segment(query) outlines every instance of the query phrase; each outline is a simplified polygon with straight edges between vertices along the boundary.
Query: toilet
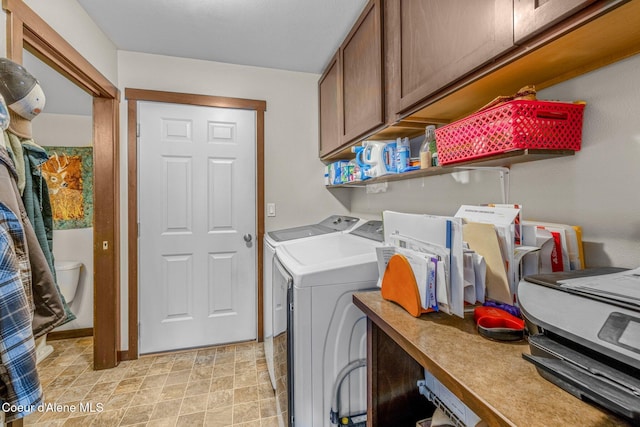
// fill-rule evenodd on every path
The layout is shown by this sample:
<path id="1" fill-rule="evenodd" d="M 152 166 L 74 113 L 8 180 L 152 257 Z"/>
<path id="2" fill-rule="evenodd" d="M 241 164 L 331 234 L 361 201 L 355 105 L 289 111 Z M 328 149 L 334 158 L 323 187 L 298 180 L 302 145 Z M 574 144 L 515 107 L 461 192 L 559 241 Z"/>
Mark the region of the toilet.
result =
<path id="1" fill-rule="evenodd" d="M 79 282 L 81 268 L 83 264 L 77 261 L 62 261 L 55 260 L 55 266 L 57 282 L 58 286 L 68 305 L 70 305 L 75 296 Z M 46 339 L 47 335 L 46 334 L 36 339 L 36 363 L 38 363 L 44 359 L 53 352 L 53 347 L 47 344 Z"/>

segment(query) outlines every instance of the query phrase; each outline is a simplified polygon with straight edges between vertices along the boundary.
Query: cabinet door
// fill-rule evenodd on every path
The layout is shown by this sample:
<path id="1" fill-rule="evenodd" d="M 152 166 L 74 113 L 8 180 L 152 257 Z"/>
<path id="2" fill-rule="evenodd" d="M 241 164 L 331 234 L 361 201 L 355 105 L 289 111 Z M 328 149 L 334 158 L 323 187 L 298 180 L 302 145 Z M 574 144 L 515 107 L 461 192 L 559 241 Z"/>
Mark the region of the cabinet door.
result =
<path id="1" fill-rule="evenodd" d="M 325 72 L 319 81 L 319 152 L 321 158 L 342 145 L 342 134 L 340 125 L 339 74 L 339 68 L 338 55 L 336 55 L 330 63 Z"/>
<path id="2" fill-rule="evenodd" d="M 382 28 L 382 13 L 380 0 L 371 0 L 350 33 L 342 45 L 341 52 L 343 76 L 342 85 L 342 103 L 343 113 L 342 130 L 345 143 L 353 141 L 384 123 L 383 93 Z"/>
<path id="3" fill-rule="evenodd" d="M 514 0 L 514 39 L 516 44 L 534 35 L 566 17 L 567 17 L 596 0 Z"/>
<path id="4" fill-rule="evenodd" d="M 400 113 L 513 47 L 513 0 L 447 0 L 389 0 L 385 17 L 385 28 L 389 58 L 388 66 L 393 68 L 388 72 L 397 77 L 388 82 L 392 86 L 390 94 L 396 98 L 390 101 L 389 105 L 396 109 L 395 113 Z"/>

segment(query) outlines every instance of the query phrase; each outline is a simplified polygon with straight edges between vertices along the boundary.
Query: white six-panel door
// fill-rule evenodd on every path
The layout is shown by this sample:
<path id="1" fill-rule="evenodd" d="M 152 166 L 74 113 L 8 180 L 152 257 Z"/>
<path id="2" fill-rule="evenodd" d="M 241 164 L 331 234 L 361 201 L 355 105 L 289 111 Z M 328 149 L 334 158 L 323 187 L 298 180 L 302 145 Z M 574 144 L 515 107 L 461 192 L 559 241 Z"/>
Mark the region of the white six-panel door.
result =
<path id="1" fill-rule="evenodd" d="M 256 339 L 256 178 L 255 174 L 256 116 L 255 111 L 150 102 L 139 102 L 139 231 L 139 353 L 147 353 Z"/>

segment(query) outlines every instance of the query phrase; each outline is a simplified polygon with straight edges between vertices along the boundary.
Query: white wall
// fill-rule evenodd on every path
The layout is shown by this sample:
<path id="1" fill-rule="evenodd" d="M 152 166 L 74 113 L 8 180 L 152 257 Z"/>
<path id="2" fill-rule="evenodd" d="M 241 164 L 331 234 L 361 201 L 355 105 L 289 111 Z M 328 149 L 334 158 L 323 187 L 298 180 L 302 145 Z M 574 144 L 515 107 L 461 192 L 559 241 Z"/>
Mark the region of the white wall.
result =
<path id="1" fill-rule="evenodd" d="M 93 227 L 68 230 L 54 230 L 53 237 L 54 256 L 56 260 L 72 260 L 82 262 L 83 266 L 77 291 L 73 300 L 70 304 L 70 308 L 77 318 L 55 329 L 58 330 L 67 330 L 93 327 Z M 52 146 L 62 146 L 75 147 L 92 146 L 92 116 L 86 116 L 42 113 L 32 121 L 33 135 L 36 142 L 43 147 Z"/>
<path id="2" fill-rule="evenodd" d="M 69 43 L 102 74 L 115 85 L 117 85 L 117 64 L 116 47 L 104 34 L 88 15 L 76 0 L 24 0 L 26 4 Z"/>
<path id="3" fill-rule="evenodd" d="M 640 117 L 640 55 L 639 55 L 538 92 L 539 99 L 554 99 L 566 101 L 587 100 L 584 119 L 582 150 L 571 157 L 512 165 L 510 202 L 524 204 L 524 218 L 581 225 L 583 229 L 587 266 L 610 265 L 624 267 L 640 267 L 640 129 L 638 125 Z M 464 172 L 461 176 L 469 179 L 467 183 L 456 182 L 455 176 L 442 176 L 391 183 L 387 193 L 366 195 L 364 189 L 352 189 L 351 207 L 356 214 L 378 215 L 383 209 L 453 215 L 460 204 L 499 202 L 501 196 L 498 174 L 489 172 Z"/>
<path id="4" fill-rule="evenodd" d="M 118 53 L 120 90 L 124 92 L 124 88 L 136 88 L 264 100 L 268 103 L 265 119 L 265 201 L 276 203 L 277 214 L 276 218 L 266 218 L 266 230 L 316 221 L 331 212 L 347 212 L 345 208 L 323 188 L 323 165 L 317 157 L 318 123 L 317 85 L 318 75 L 312 74 L 243 66 L 122 51 Z M 120 106 L 123 113 L 121 123 L 126 123 L 126 103 Z M 121 132 L 121 139 L 126 143 L 126 125 Z"/>

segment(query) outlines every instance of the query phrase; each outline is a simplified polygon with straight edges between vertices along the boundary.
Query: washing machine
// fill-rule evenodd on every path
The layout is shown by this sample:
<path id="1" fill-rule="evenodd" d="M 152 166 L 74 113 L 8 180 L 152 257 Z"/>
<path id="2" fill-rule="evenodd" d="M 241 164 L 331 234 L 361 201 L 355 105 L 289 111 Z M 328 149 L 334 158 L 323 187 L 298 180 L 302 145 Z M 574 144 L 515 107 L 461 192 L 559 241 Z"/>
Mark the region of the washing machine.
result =
<path id="1" fill-rule="evenodd" d="M 274 349 L 273 344 L 274 328 L 279 333 L 286 330 L 286 312 L 283 306 L 279 305 L 274 306 L 272 302 L 281 300 L 278 288 L 274 300 L 272 283 L 273 273 L 273 261 L 276 247 L 294 241 L 311 239 L 333 233 L 348 231 L 361 222 L 359 218 L 341 215 L 332 215 L 318 223 L 267 232 L 264 237 L 263 281 L 263 329 L 265 356 L 272 386 L 276 388 L 273 358 Z"/>
<path id="2" fill-rule="evenodd" d="M 287 308 L 286 332 L 274 335 L 274 361 L 276 376 L 276 400 L 281 426 L 317 427 L 331 426 L 330 413 L 341 416 L 353 416 L 354 420 L 366 418 L 366 316 L 352 303 L 352 294 L 357 291 L 377 289 L 378 271 L 375 247 L 381 246 L 383 240 L 382 221 L 368 221 L 349 232 L 329 235 L 309 241 L 292 242 L 277 248 L 273 271 L 273 287 L 286 290 L 286 298 L 279 303 Z M 351 366 L 353 368 L 343 380 L 343 373 Z"/>

